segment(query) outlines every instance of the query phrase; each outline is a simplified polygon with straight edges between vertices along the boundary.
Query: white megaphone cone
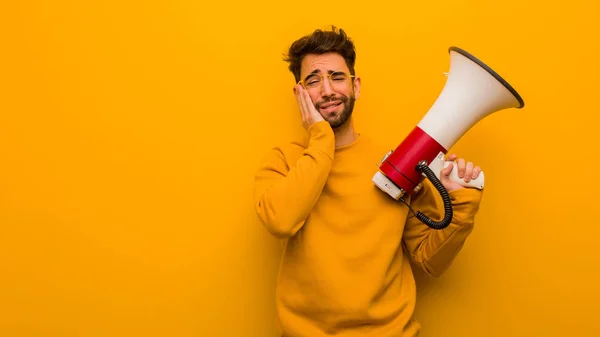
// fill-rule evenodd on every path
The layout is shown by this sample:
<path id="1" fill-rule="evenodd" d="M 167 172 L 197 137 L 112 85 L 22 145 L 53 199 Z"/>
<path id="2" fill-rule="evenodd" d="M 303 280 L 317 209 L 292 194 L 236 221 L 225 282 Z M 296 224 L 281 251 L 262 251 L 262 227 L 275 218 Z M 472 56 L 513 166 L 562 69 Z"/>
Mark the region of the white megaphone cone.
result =
<path id="1" fill-rule="evenodd" d="M 523 99 L 511 85 L 493 70 L 468 52 L 456 47 L 450 47 L 450 68 L 447 81 L 441 93 L 428 112 L 398 147 L 386 154 L 381 163 L 380 170 L 373 176 L 373 182 L 381 189 L 397 200 L 403 201 L 403 195 L 413 193 L 420 183 L 424 175 L 431 180 L 442 196 L 445 204 L 446 216 L 441 222 L 434 222 L 421 213 L 416 214 L 419 219 L 433 228 L 439 229 L 447 227 L 453 217 L 448 194 L 439 180 L 440 169 L 453 163 L 444 161 L 445 154 L 462 136 L 478 122 L 492 113 L 509 108 L 521 108 L 525 105 Z M 453 168 L 450 178 L 466 187 L 483 188 L 483 172 L 478 178 L 467 183 L 456 174 L 457 170 Z"/>

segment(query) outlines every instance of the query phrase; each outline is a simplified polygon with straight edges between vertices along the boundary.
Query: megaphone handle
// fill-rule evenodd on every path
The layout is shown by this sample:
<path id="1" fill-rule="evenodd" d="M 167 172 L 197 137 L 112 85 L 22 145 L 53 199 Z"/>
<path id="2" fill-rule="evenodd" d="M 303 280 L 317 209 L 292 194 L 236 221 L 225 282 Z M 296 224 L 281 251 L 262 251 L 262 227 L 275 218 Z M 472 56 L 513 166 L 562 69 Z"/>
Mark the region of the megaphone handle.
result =
<path id="1" fill-rule="evenodd" d="M 454 165 L 454 167 L 450 173 L 449 178 L 453 181 L 458 183 L 465 187 L 480 189 L 484 189 L 484 174 L 485 173 L 481 172 L 476 179 L 472 179 L 468 182 L 458 176 L 458 164 L 454 161 L 445 161 L 444 168 L 446 168 L 450 165 Z"/>

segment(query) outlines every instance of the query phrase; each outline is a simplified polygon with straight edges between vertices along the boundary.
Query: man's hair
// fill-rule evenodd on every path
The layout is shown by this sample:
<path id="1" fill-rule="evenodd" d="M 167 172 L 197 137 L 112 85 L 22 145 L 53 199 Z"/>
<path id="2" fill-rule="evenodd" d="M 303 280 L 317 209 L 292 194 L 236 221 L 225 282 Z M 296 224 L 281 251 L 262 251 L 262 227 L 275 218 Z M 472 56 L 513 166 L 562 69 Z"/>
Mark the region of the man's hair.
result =
<path id="1" fill-rule="evenodd" d="M 289 49 L 288 55 L 284 57 L 284 61 L 289 62 L 289 69 L 295 77 L 297 83 L 300 79 L 301 63 L 306 54 L 322 54 L 332 52 L 340 54 L 345 60 L 345 62 L 350 71 L 351 75 L 355 75 L 354 67 L 356 58 L 355 46 L 351 39 L 347 36 L 343 29 L 338 30 L 335 26 L 331 26 L 331 31 L 326 31 L 319 29 L 315 30 L 312 34 L 303 37 L 293 42 Z"/>

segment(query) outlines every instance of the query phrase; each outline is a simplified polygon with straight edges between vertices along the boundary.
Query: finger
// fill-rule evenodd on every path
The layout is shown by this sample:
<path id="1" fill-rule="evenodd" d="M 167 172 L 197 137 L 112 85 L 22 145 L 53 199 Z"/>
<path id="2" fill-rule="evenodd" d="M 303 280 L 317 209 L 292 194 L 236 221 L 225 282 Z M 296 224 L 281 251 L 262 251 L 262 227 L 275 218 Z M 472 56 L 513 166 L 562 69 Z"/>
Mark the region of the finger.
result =
<path id="1" fill-rule="evenodd" d="M 308 111 L 311 117 L 313 123 L 319 121 L 323 121 L 324 119 L 323 117 L 316 107 L 307 91 L 305 91 L 306 102 L 308 107 Z"/>
<path id="2" fill-rule="evenodd" d="M 475 179 L 478 177 L 481 172 L 481 168 L 479 166 L 475 166 L 473 170 L 472 178 Z"/>
<path id="3" fill-rule="evenodd" d="M 447 159 L 445 160 L 452 161 L 456 160 L 457 157 L 459 157 L 455 154 L 451 154 L 445 158 Z"/>
<path id="4" fill-rule="evenodd" d="M 307 105 L 305 99 L 305 91 L 303 87 L 301 86 L 299 86 L 298 91 L 298 97 L 303 113 L 307 114 L 308 112 Z"/>
<path id="5" fill-rule="evenodd" d="M 463 179 L 465 171 L 466 167 L 465 161 L 463 158 L 459 158 L 457 162 L 458 164 L 458 177 Z"/>
<path id="6" fill-rule="evenodd" d="M 304 123 L 307 119 L 307 115 L 302 92 L 302 88 L 299 84 L 296 88 L 295 93 L 296 91 L 296 98 L 301 112 L 302 120 Z"/>
<path id="7" fill-rule="evenodd" d="M 472 162 L 468 162 L 466 165 L 465 173 L 464 174 L 464 178 L 465 182 L 469 182 L 472 178 L 473 170 L 473 164 Z"/>
<path id="8" fill-rule="evenodd" d="M 309 94 L 305 89 L 303 92 L 304 103 L 305 101 L 307 111 L 309 114 L 314 115 L 316 110 L 316 109 Z"/>
<path id="9" fill-rule="evenodd" d="M 301 96 L 300 85 L 296 85 L 294 89 L 294 93 L 298 104 L 300 109 L 302 110 L 302 106 L 300 98 Z"/>
<path id="10" fill-rule="evenodd" d="M 455 164 L 454 163 L 450 163 L 449 165 L 441 170 L 441 176 L 444 178 L 448 178 L 453 169 Z"/>

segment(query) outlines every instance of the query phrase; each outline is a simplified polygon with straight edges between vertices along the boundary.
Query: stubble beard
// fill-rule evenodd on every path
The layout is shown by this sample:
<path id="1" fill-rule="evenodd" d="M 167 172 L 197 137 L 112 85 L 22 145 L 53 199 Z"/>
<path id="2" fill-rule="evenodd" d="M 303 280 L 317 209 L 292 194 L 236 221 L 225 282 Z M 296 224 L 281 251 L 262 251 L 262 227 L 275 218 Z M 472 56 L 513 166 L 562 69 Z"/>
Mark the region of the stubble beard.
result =
<path id="1" fill-rule="evenodd" d="M 320 106 L 326 102 L 335 101 L 341 101 L 344 108 L 340 114 L 341 115 L 331 117 L 327 116 L 322 116 L 330 125 L 333 130 L 338 129 L 346 124 L 352 115 L 355 103 L 355 99 L 354 94 L 350 94 L 350 96 L 348 97 L 335 98 L 327 99 L 315 105 L 317 111 L 320 111 Z"/>

